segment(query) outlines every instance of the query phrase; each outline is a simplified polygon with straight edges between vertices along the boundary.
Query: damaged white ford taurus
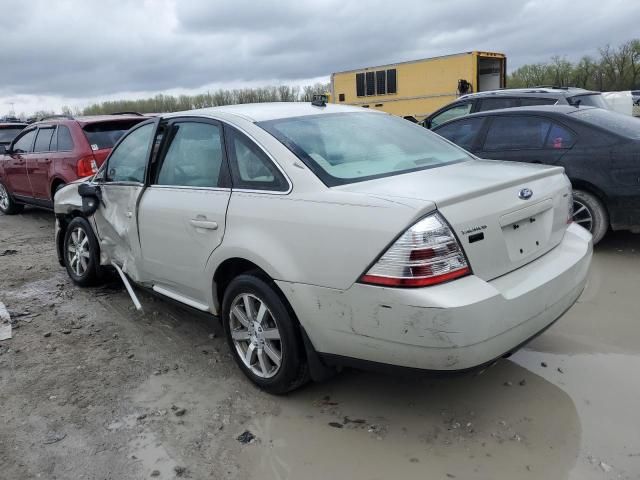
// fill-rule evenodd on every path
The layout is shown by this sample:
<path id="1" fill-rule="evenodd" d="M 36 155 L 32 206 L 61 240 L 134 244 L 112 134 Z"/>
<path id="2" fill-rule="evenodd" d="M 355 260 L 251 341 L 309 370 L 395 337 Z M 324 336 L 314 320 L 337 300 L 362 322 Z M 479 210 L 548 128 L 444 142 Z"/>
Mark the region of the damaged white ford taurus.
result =
<path id="1" fill-rule="evenodd" d="M 73 281 L 81 286 L 97 282 L 106 267 L 116 268 L 130 289 L 128 281 L 221 319 L 230 348 L 241 370 L 257 385 L 273 394 L 290 391 L 311 378 L 321 379 L 340 365 L 385 365 L 452 371 L 481 366 L 509 353 L 548 327 L 574 303 L 584 287 L 592 253 L 590 233 L 571 222 L 571 186 L 562 168 L 495 161 L 482 161 L 425 129 L 388 114 L 352 107 L 327 105 L 322 102 L 237 105 L 165 115 L 139 124 L 122 137 L 96 176 L 66 187 L 55 196 L 58 255 Z"/>

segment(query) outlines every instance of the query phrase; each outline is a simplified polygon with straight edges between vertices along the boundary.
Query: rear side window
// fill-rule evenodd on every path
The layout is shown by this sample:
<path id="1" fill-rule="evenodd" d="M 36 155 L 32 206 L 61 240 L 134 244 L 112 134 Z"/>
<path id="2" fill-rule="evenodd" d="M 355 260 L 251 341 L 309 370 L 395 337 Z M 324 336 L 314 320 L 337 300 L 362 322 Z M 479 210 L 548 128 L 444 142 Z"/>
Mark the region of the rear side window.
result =
<path id="1" fill-rule="evenodd" d="M 46 152 L 50 151 L 51 140 L 56 129 L 52 127 L 50 128 L 39 128 L 34 148 L 34 152 Z"/>
<path id="2" fill-rule="evenodd" d="M 472 148 L 474 142 L 482 126 L 484 118 L 472 117 L 474 118 L 464 118 L 447 124 L 439 128 L 433 131 L 454 143 L 468 150 Z"/>
<path id="3" fill-rule="evenodd" d="M 33 141 L 36 134 L 36 130 L 34 129 L 26 133 L 15 142 L 13 149 L 16 153 L 27 153 L 32 152 Z"/>
<path id="4" fill-rule="evenodd" d="M 220 175 L 223 164 L 223 154 L 221 128 L 217 125 L 207 123 L 187 122 L 178 122 L 169 127 L 175 131 L 171 132 L 172 140 L 159 171 L 157 185 L 168 185 L 202 187 L 218 187 Z"/>
<path id="5" fill-rule="evenodd" d="M 519 116 L 510 116 L 493 117 L 492 121 L 485 140 L 484 150 L 505 150 L 532 149 L 543 148 L 551 125 L 549 121 L 541 117 Z"/>
<path id="6" fill-rule="evenodd" d="M 466 115 L 470 113 L 472 107 L 472 103 L 468 102 L 466 103 L 460 104 L 446 110 L 433 117 L 431 120 L 431 127 L 435 127 L 445 122 L 461 116 Z"/>
<path id="7" fill-rule="evenodd" d="M 74 145 L 69 128 L 64 125 L 59 125 L 57 131 L 57 151 L 73 151 Z"/>
<path id="8" fill-rule="evenodd" d="M 114 122 L 109 122 L 91 123 L 84 126 L 83 130 L 92 150 L 111 149 L 118 140 L 133 126 L 141 121 L 116 121 Z"/>
<path id="9" fill-rule="evenodd" d="M 504 97 L 502 98 L 484 98 L 480 100 L 479 105 L 477 111 L 484 111 L 500 109 L 518 107 L 518 98 L 512 98 Z"/>
<path id="10" fill-rule="evenodd" d="M 228 149 L 230 156 L 230 163 L 234 188 L 257 190 L 284 191 L 288 190 L 288 183 L 282 174 L 262 150 L 252 141 L 247 137 L 234 129 L 228 129 Z"/>
<path id="11" fill-rule="evenodd" d="M 570 148 L 574 144 L 575 140 L 575 135 L 570 131 L 566 128 L 558 124 L 552 123 L 547 139 L 545 147 L 550 148 L 559 149 Z"/>
<path id="12" fill-rule="evenodd" d="M 557 103 L 557 99 L 547 98 L 520 98 L 521 106 L 528 106 L 549 105 L 553 105 Z"/>

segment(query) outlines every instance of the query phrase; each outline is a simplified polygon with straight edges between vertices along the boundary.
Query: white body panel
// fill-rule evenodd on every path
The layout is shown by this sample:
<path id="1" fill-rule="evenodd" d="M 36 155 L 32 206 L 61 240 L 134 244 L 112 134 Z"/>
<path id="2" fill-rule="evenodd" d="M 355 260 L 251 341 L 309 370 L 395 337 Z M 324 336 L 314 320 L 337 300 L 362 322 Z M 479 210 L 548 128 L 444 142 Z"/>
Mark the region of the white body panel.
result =
<path id="1" fill-rule="evenodd" d="M 253 122 L 293 116 L 364 110 L 334 105 L 316 107 L 306 104 L 242 105 L 181 113 L 174 116 L 201 116 L 221 121 L 240 130 L 269 155 L 291 184 L 287 192 L 262 192 L 242 190 L 142 187 L 118 198 L 111 196 L 106 218 L 101 207 L 94 216 L 105 265 L 115 260 L 132 279 L 186 304 L 218 314 L 220 307 L 214 277 L 220 265 L 231 258 L 252 262 L 274 280 L 288 300 L 317 351 L 396 365 L 433 369 L 459 369 L 481 364 L 509 351 L 550 324 L 574 303 L 583 288 L 591 256 L 590 234 L 576 225 L 568 226 L 570 185 L 561 168 L 503 162 L 474 160 L 337 187 L 328 188 L 289 149 Z M 458 236 L 473 274 L 436 286 L 410 289 L 377 287 L 356 282 L 403 231 L 437 208 Z M 56 214 L 69 214 L 80 202 L 75 185 L 67 187 L 56 196 Z M 526 226 L 530 235 L 511 234 L 512 226 L 526 220 L 535 226 Z M 479 227 L 485 239 L 471 244 L 467 237 Z M 531 198 L 519 200 L 517 192 L 526 187 L 534 192 Z M 192 224 L 193 219 L 216 224 L 216 229 Z M 137 193 L 132 218 L 125 218 Z M 107 217 L 118 229 L 102 226 Z"/>

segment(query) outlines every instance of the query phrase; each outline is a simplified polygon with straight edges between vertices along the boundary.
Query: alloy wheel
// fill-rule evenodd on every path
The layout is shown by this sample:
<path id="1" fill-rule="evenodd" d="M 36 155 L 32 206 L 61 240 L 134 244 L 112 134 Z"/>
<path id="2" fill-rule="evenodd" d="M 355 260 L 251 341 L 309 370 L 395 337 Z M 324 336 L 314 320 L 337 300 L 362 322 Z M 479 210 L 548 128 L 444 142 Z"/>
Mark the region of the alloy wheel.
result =
<path id="1" fill-rule="evenodd" d="M 282 346 L 280 332 L 276 321 L 272 313 L 264 302 L 253 294 L 244 293 L 237 296 L 232 303 L 229 315 L 229 323 L 231 335 L 236 351 L 244 364 L 252 373 L 261 378 L 270 378 L 277 374 L 282 364 Z"/>
<path id="2" fill-rule="evenodd" d="M 68 245 L 67 254 L 67 261 L 72 270 L 76 275 L 80 276 L 84 275 L 87 270 L 90 258 L 89 243 L 89 238 L 83 228 L 77 227 L 71 232 L 71 234 Z"/>
<path id="3" fill-rule="evenodd" d="M 5 188 L 4 185 L 0 184 L 0 206 L 3 210 L 7 210 L 9 207 L 9 198 L 8 193 Z"/>
<path id="4" fill-rule="evenodd" d="M 574 196 L 573 207 L 573 221 L 586 229 L 591 232 L 593 228 L 593 215 L 590 209 L 583 203 L 578 200 L 576 200 Z"/>

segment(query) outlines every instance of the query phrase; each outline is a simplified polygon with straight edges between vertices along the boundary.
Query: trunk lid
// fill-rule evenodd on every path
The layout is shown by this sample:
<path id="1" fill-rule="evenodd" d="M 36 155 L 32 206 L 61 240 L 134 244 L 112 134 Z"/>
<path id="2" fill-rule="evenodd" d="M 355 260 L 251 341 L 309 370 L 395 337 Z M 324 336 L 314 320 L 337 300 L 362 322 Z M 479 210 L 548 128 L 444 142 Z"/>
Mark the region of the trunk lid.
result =
<path id="1" fill-rule="evenodd" d="M 434 203 L 456 233 L 474 274 L 485 280 L 490 280 L 516 269 L 543 255 L 561 242 L 565 232 L 570 209 L 571 185 L 562 168 L 491 160 L 475 160 L 442 167 L 338 187 L 345 190 L 393 199 L 409 198 Z"/>

